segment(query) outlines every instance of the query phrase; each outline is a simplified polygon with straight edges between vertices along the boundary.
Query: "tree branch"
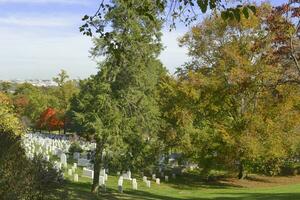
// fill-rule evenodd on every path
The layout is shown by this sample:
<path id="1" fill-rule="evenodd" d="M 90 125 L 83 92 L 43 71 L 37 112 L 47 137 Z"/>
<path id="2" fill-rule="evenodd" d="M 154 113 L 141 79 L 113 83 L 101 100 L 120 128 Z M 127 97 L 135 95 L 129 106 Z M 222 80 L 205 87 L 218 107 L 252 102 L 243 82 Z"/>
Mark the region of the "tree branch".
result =
<path id="1" fill-rule="evenodd" d="M 293 59 L 299 74 L 300 76 L 300 66 L 296 56 L 294 53 L 295 51 L 293 43 L 293 36 L 291 36 L 290 39 L 290 45 L 291 51 L 291 55 Z"/>

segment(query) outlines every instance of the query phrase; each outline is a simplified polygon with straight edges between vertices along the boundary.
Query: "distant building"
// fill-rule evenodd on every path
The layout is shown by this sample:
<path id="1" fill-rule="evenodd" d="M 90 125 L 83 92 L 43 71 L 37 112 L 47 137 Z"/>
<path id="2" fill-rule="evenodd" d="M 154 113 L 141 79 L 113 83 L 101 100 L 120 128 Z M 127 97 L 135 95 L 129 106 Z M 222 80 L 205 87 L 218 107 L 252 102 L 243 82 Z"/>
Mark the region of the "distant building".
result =
<path id="1" fill-rule="evenodd" d="M 35 86 L 42 87 L 46 87 L 57 86 L 57 85 L 53 80 L 49 80 L 43 79 L 45 80 L 38 79 L 34 79 L 22 80 L 18 79 L 15 79 L 6 81 L 5 82 L 10 82 L 14 84 L 20 84 L 27 83 L 31 84 Z M 0 82 L 4 82 L 4 81 L 0 81 Z"/>

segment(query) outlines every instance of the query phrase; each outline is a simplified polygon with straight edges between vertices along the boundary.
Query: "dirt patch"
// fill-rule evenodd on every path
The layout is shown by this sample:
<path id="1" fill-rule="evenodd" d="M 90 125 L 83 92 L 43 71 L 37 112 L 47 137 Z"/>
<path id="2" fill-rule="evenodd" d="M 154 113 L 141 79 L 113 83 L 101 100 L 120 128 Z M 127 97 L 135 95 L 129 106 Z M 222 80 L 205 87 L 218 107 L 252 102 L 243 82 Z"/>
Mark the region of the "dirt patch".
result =
<path id="1" fill-rule="evenodd" d="M 273 177 L 254 175 L 250 175 L 246 178 L 241 180 L 240 179 L 232 178 L 228 178 L 218 181 L 220 184 L 229 185 L 236 187 L 252 188 L 265 187 L 269 187 L 280 186 L 284 185 L 295 184 L 299 183 L 300 185 L 300 176 L 279 177 Z"/>

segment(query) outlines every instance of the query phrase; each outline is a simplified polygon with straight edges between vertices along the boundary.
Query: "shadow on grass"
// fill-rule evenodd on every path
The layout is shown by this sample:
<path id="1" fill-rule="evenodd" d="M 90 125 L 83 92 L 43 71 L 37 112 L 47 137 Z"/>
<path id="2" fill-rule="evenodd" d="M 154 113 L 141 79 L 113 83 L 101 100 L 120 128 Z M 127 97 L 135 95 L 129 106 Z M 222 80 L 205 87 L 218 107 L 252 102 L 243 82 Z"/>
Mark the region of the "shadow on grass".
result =
<path id="1" fill-rule="evenodd" d="M 155 190 L 150 191 L 152 192 L 137 190 L 125 190 L 124 193 L 119 193 L 117 189 L 111 188 L 107 188 L 107 192 L 101 192 L 97 195 L 90 192 L 91 184 L 89 183 L 81 183 L 83 182 L 76 183 L 68 181 L 66 185 L 66 189 L 65 198 L 60 198 L 66 200 L 96 200 L 100 199 L 107 200 L 171 200 L 202 200 L 206 199 L 215 200 L 237 200 L 241 199 L 250 200 L 286 200 L 284 199 L 293 200 L 300 199 L 300 192 L 296 192 L 276 193 L 268 193 L 252 191 L 243 190 L 241 191 L 233 191 L 234 187 L 222 184 L 217 183 L 213 183 L 209 185 L 206 184 L 208 183 L 186 182 L 190 179 L 182 179 L 180 176 L 168 185 L 177 189 L 176 193 L 182 195 L 178 198 L 176 194 L 166 191 L 162 194 L 158 194 Z M 196 193 L 190 192 L 189 194 L 179 193 L 183 190 L 192 190 L 188 187 L 194 187 Z M 201 190 L 206 188 L 213 189 L 218 189 L 216 190 L 206 191 L 201 194 Z M 231 189 L 227 191 L 222 189 Z M 187 186 L 183 185 L 186 184 Z"/>
<path id="2" fill-rule="evenodd" d="M 267 193 L 262 194 L 260 193 L 218 193 L 218 197 L 212 197 L 214 196 L 207 197 L 206 198 L 204 193 L 202 198 L 201 196 L 198 197 L 185 197 L 179 198 L 155 194 L 143 191 L 129 191 L 122 194 L 118 193 L 116 192 L 118 191 L 111 191 L 98 197 L 100 198 L 98 199 L 111 200 L 118 200 L 116 199 L 125 200 L 132 200 L 136 199 L 143 200 L 240 200 L 238 199 L 245 200 L 299 200 L 300 198 L 300 193 L 275 193 L 277 194 Z"/>
<path id="3" fill-rule="evenodd" d="M 144 200 L 180 200 L 183 198 L 179 198 L 167 196 L 159 195 L 148 192 L 142 191 L 134 191 L 132 190 L 126 191 L 123 193 L 118 193 L 118 191 L 113 189 L 111 189 L 104 193 L 100 194 L 99 199 L 110 200 L 131 200 L 135 199 Z"/>
<path id="4" fill-rule="evenodd" d="M 209 181 L 205 181 L 202 176 L 193 174 L 194 175 L 187 174 L 186 174 L 176 177 L 176 180 L 172 179 L 168 183 L 169 185 L 175 189 L 194 190 L 195 188 L 200 189 L 223 189 L 238 188 L 242 188 L 242 186 L 239 186 L 232 183 L 221 182 L 222 180 L 226 180 L 225 179 L 224 177 L 216 178 L 216 180 Z"/>
<path id="5" fill-rule="evenodd" d="M 260 193 L 219 193 L 220 197 L 209 198 L 209 199 L 216 200 L 235 200 L 239 199 L 244 200 L 299 200 L 300 198 L 300 193 L 262 193 L 264 194 Z M 203 200 L 207 198 L 205 198 L 195 198 L 192 200 Z M 228 197 L 228 195 L 232 195 L 232 197 Z"/>
<path id="6" fill-rule="evenodd" d="M 208 193 L 201 193 L 201 189 L 203 186 L 199 187 L 197 192 L 199 195 L 195 193 L 191 193 L 188 195 L 182 195 L 181 197 L 177 197 L 172 193 L 168 194 L 166 190 L 164 194 L 156 194 L 154 189 L 152 192 L 137 190 L 127 190 L 123 193 L 119 193 L 116 189 L 108 188 L 106 192 L 100 192 L 98 196 L 90 192 L 91 183 L 76 183 L 68 182 L 67 187 L 67 198 L 64 198 L 64 200 L 96 200 L 100 199 L 107 200 L 136 200 L 134 199 L 143 200 L 206 200 L 204 199 L 213 200 L 275 200 L 300 200 L 300 193 L 295 192 L 279 193 L 264 193 L 262 190 L 262 193 L 249 191 L 249 193 L 245 192 L 238 192 L 231 189 L 231 191 L 226 191 L 220 190 L 215 193 L 212 191 Z M 222 186 L 218 186 L 217 189 L 223 188 Z M 178 188 L 178 190 L 182 190 L 184 188 Z M 206 187 L 213 188 L 212 186 L 208 186 Z"/>
<path id="7" fill-rule="evenodd" d="M 268 180 L 265 178 L 263 178 L 255 176 L 249 175 L 250 176 L 246 176 L 245 179 L 247 180 L 259 182 L 270 183 L 273 181 Z"/>
<path id="8" fill-rule="evenodd" d="M 67 188 L 68 194 L 68 198 L 66 199 L 75 200 L 92 200 L 97 199 L 97 196 L 94 194 L 90 192 L 91 184 L 89 183 L 84 183 L 80 182 L 76 183 L 69 181 L 67 181 L 66 190 Z"/>

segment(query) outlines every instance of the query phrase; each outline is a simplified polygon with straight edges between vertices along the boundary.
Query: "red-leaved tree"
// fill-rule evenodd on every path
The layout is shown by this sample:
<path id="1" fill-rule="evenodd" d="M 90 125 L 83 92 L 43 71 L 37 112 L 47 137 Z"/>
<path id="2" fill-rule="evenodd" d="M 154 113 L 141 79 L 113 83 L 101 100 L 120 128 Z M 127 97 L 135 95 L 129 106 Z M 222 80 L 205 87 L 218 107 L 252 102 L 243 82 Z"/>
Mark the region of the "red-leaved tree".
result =
<path id="1" fill-rule="evenodd" d="M 41 129 L 45 129 L 49 131 L 49 132 L 55 130 L 59 130 L 63 128 L 64 124 L 63 119 L 62 121 L 59 117 L 59 112 L 52 108 L 47 108 L 41 115 L 38 122 L 37 123 L 37 128 Z"/>

